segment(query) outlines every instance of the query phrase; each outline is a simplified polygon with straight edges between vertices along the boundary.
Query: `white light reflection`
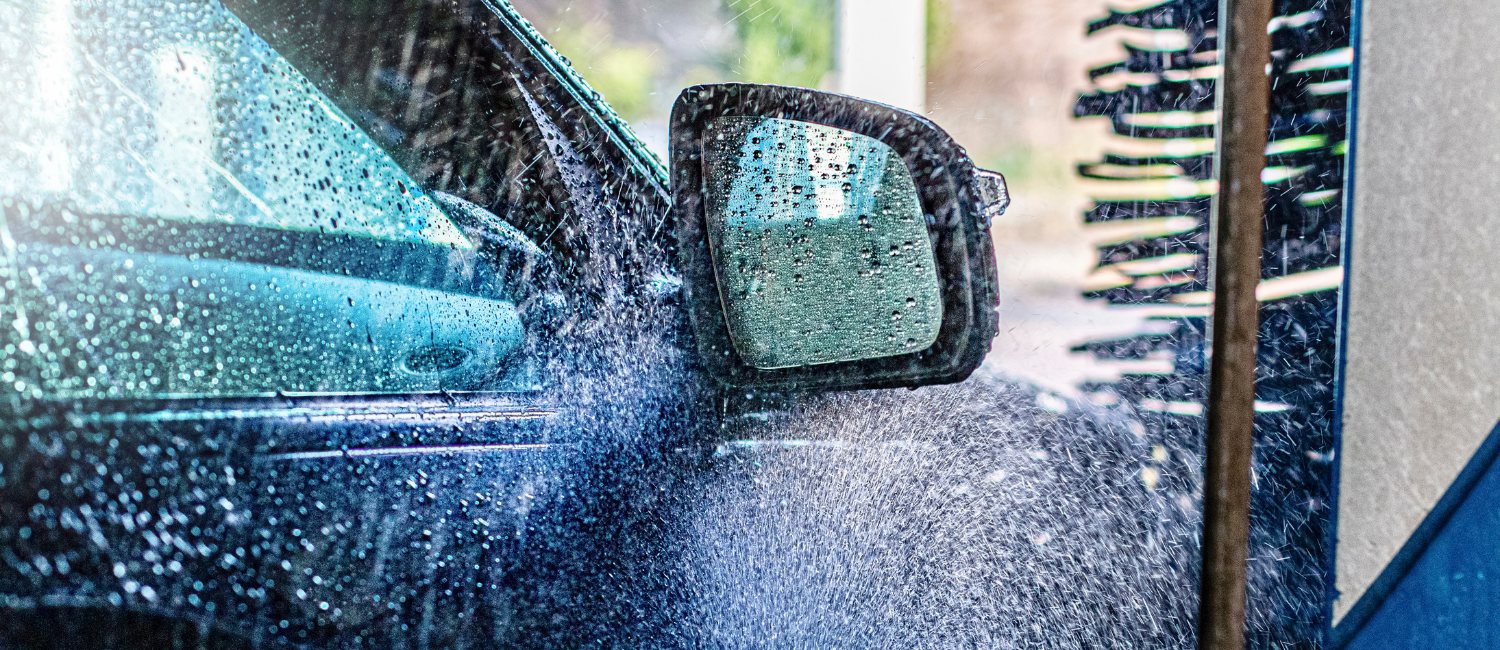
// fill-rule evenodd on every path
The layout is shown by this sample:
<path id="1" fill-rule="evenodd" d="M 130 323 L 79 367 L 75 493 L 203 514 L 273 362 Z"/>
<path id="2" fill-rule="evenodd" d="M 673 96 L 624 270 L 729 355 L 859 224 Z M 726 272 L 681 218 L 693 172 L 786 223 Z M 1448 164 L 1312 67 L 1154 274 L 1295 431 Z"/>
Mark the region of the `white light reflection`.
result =
<path id="1" fill-rule="evenodd" d="M 153 110 L 156 135 L 156 150 L 151 164 L 165 181 L 156 185 L 154 201 L 159 215 L 208 218 L 212 191 L 209 175 L 203 161 L 213 159 L 214 118 L 213 111 L 214 96 L 213 61 L 204 53 L 194 48 L 176 45 L 156 51 L 153 58 L 155 94 Z"/>
<path id="2" fill-rule="evenodd" d="M 506 444 L 480 444 L 402 447 L 294 452 L 267 455 L 268 460 L 279 461 L 318 460 L 322 459 L 415 456 L 446 454 L 465 454 L 499 452 L 544 451 L 557 447 L 566 448 L 577 446 L 539 443 L 533 444 L 504 443 Z"/>
<path id="3" fill-rule="evenodd" d="M 31 88 L 34 93 L 33 115 L 40 140 L 33 154 L 36 176 L 31 179 L 31 189 L 45 193 L 64 192 L 72 187 L 72 169 L 67 140 L 73 106 L 76 45 L 72 26 L 73 8 L 71 0 L 45 0 L 38 9 L 35 55 Z"/>

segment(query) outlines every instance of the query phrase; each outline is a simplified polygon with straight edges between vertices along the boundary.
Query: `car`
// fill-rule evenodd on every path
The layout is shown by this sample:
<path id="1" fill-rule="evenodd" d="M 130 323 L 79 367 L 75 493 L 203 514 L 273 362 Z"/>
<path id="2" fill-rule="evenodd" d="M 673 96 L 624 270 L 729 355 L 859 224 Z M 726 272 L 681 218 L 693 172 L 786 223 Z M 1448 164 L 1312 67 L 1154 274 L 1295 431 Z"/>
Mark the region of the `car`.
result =
<path id="1" fill-rule="evenodd" d="M 1065 398 L 977 368 L 997 327 L 993 255 L 986 224 L 1007 202 L 1002 177 L 975 170 L 960 148 L 928 121 L 896 109 L 806 90 L 735 84 L 690 88 L 677 103 L 671 174 L 513 8 L 499 2 L 123 0 L 105 5 L 59 1 L 5 10 L 2 75 L 20 100 L 0 131 L 8 173 L 2 189 L 6 412 L 0 451 L 0 636 L 11 646 L 451 647 L 483 643 L 535 648 L 1185 645 L 1194 636 L 1194 584 L 1179 568 L 1197 558 L 1192 507 L 1158 492 L 1143 471 L 1159 461 L 1133 413 Z M 801 258 L 770 258 L 774 248 L 807 250 Z"/>

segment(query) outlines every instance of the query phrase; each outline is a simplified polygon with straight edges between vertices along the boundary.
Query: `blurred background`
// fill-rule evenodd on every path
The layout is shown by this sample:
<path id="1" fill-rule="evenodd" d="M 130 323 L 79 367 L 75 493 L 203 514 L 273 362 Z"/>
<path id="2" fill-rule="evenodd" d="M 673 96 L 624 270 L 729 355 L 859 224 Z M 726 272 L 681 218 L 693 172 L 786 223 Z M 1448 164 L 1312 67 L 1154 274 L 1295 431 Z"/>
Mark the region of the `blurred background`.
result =
<path id="1" fill-rule="evenodd" d="M 1101 0 L 621 0 L 514 0 L 515 5 L 666 161 L 668 113 L 681 88 L 701 83 L 740 81 L 812 87 L 875 99 L 923 113 L 949 132 L 981 166 L 1005 174 L 1014 200 L 1007 214 L 993 225 L 1003 294 L 1001 331 L 983 371 L 1022 377 L 1061 393 L 1075 395 L 1080 381 L 1114 379 L 1123 368 L 1119 362 L 1106 365 L 1069 349 L 1083 341 L 1131 335 L 1149 327 L 1142 310 L 1113 308 L 1080 297 L 1102 242 L 1131 238 L 1126 224 L 1083 224 L 1082 214 L 1091 204 L 1075 171 L 1077 163 L 1099 159 L 1110 128 L 1107 119 L 1074 120 L 1073 107 L 1079 93 L 1089 89 L 1088 69 L 1122 58 L 1119 40 L 1141 37 L 1127 28 L 1085 39 L 1086 25 L 1111 11 Z M 1129 364 L 1171 363 L 1147 359 Z"/>

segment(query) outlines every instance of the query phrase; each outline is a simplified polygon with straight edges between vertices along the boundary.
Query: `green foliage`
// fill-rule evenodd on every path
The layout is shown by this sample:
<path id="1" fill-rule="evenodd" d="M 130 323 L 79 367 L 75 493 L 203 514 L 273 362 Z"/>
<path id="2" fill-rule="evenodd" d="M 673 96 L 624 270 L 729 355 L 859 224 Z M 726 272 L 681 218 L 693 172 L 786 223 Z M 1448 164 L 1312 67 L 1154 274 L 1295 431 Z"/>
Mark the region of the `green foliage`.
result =
<path id="1" fill-rule="evenodd" d="M 834 19 L 837 0 L 726 0 L 726 10 L 731 13 L 742 47 L 737 58 L 729 65 L 733 74 L 743 81 L 809 87 L 817 87 L 834 65 Z"/>
<path id="2" fill-rule="evenodd" d="M 948 44 L 952 37 L 953 29 L 949 4 L 948 0 L 925 0 L 925 51 L 926 67 L 929 72 L 943 63 L 947 54 Z"/>
<path id="3" fill-rule="evenodd" d="M 972 152 L 976 164 L 982 168 L 998 171 L 1004 174 L 1011 188 L 1067 187 L 1073 179 L 1073 161 L 1065 155 L 1036 148 L 1027 144 L 1012 144 L 983 152 Z"/>
<path id="4" fill-rule="evenodd" d="M 556 50 L 568 59 L 594 90 L 600 93 L 622 118 L 629 120 L 649 115 L 652 109 L 651 94 L 658 69 L 658 61 L 654 58 L 655 48 L 644 44 L 625 43 L 615 39 L 606 23 L 596 21 L 583 25 L 563 24 L 546 37 Z"/>

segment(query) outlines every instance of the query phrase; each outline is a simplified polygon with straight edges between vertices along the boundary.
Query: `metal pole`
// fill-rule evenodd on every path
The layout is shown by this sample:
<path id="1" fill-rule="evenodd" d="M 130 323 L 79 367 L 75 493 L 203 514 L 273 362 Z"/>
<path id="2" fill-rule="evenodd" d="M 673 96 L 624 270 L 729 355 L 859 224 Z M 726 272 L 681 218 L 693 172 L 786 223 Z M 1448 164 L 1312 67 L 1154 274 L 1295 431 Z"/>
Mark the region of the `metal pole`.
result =
<path id="1" fill-rule="evenodd" d="M 1224 71 L 1217 93 L 1221 108 L 1217 169 L 1219 192 L 1215 205 L 1213 275 L 1215 297 L 1212 324 L 1208 406 L 1199 631 L 1200 650 L 1242 650 L 1244 636 L 1253 432 L 1258 307 L 1255 292 L 1260 279 L 1264 197 L 1262 181 L 1268 128 L 1270 39 L 1266 29 L 1272 17 L 1272 0 L 1221 0 L 1218 24 Z"/>

